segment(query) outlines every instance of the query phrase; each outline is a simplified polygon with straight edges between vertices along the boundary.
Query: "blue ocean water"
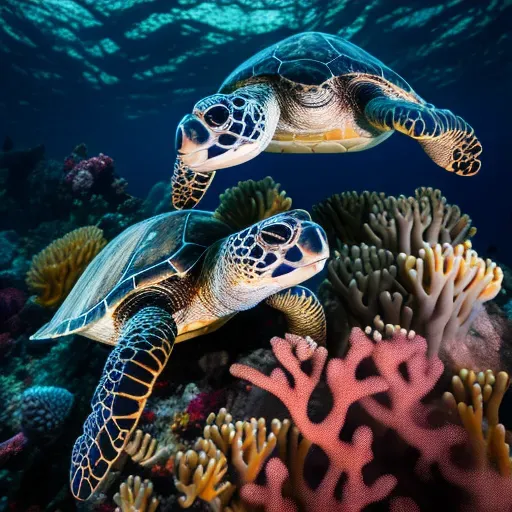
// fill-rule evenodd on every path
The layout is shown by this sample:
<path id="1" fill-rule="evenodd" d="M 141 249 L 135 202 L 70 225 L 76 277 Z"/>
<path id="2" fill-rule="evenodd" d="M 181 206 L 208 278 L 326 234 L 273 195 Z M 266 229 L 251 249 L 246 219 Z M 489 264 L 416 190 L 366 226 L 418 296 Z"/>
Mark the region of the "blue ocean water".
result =
<path id="1" fill-rule="evenodd" d="M 198 100 L 216 92 L 223 81 L 237 66 L 262 49 L 299 32 L 318 31 L 342 37 L 368 51 L 405 79 L 422 98 L 463 118 L 473 127 L 483 147 L 481 171 L 474 177 L 460 177 L 437 166 L 414 140 L 398 133 L 373 149 L 345 154 L 263 154 L 242 165 L 220 170 L 198 208 L 216 210 L 220 194 L 240 181 L 272 176 L 293 200 L 293 207 L 307 210 L 334 193 L 365 190 L 410 196 L 421 186 L 440 189 L 449 204 L 458 205 L 479 231 L 471 242 L 480 255 L 512 268 L 510 142 L 512 66 L 512 3 L 508 0 L 123 0 L 0 0 L 0 145 L 0 207 L 0 511 L 76 510 L 76 501 L 69 489 L 69 464 L 75 440 L 81 435 L 84 422 L 103 390 L 94 392 L 104 370 L 112 372 L 120 352 L 78 334 L 41 343 L 28 339 L 50 320 L 86 265 L 68 279 L 56 279 L 55 304 L 33 285 L 33 256 L 65 233 L 94 223 L 101 227 L 97 251 L 132 223 L 148 216 L 141 203 L 157 182 L 169 182 L 176 156 L 175 129 Z M 238 315 L 220 330 L 176 346 L 168 364 L 157 379 L 137 426 L 167 447 L 160 459 L 142 468 L 130 459 L 88 509 L 105 512 L 115 508 L 113 495 L 130 473 L 152 479 L 162 512 L 182 510 L 177 500 L 179 450 L 193 449 L 210 413 L 226 405 L 235 419 L 287 417 L 290 412 L 271 393 L 284 402 L 294 393 L 284 377 L 269 394 L 259 390 L 266 376 L 277 363 L 268 341 L 274 335 L 283 336 L 291 323 L 265 304 Z M 497 299 L 469 310 L 474 329 L 464 324 L 460 338 L 445 335 L 441 360 L 436 359 L 415 407 L 419 410 L 426 395 L 438 406 L 452 376 L 463 366 L 477 370 L 482 387 L 490 382 L 504 394 L 510 380 L 498 370 L 512 372 L 511 332 L 512 305 L 510 272 L 504 265 L 505 279 Z M 365 510 L 417 510 L 406 500 L 409 492 L 423 510 L 466 510 L 462 496 L 415 475 L 416 452 L 449 443 L 452 423 L 443 434 L 399 438 L 385 429 L 401 431 L 395 420 L 412 411 L 402 411 L 375 430 L 375 461 L 383 466 L 369 470 L 369 480 L 388 472 L 401 478 L 398 490 Z M 87 158 L 103 153 L 114 159 L 115 175 L 100 192 L 106 195 L 99 200 L 70 191 L 65 159 L 81 142 L 87 146 Z M 331 357 L 343 357 L 347 350 L 348 328 L 361 322 L 339 296 L 329 295 L 325 280 L 317 293 L 327 313 L 327 347 Z M 326 438 L 345 443 L 360 424 L 362 405 L 358 402 L 346 423 L 341 420 L 342 435 L 321 434 L 309 453 L 308 484 L 323 478 L 329 446 L 318 448 Z M 327 393 L 325 381 L 318 386 L 305 408 L 320 425 L 339 390 L 358 388 L 355 367 L 337 375 L 341 385 Z M 44 143 L 46 160 L 34 168 L 8 164 L 12 154 Z M 506 473 L 512 466 L 505 453 L 512 438 L 512 411 L 509 390 L 499 413 L 502 427 Z M 306 359 L 319 348 L 305 339 L 290 342 Z M 501 503 L 499 490 L 486 497 L 475 510 L 484 512 L 489 503 Z M 422 325 L 421 335 L 441 338 L 433 322 Z M 435 306 L 432 318 L 449 310 L 451 297 Z M 348 345 L 363 346 L 369 340 L 358 330 Z M 334 510 L 315 497 L 316 507 L 301 508 L 313 512 Z M 121 267 L 116 259 L 102 277 L 107 282 Z M 148 331 L 158 322 L 150 315 L 137 318 Z M 135 284 L 129 278 L 115 291 L 120 297 Z M 327 271 L 307 283 L 316 292 Z M 93 431 L 110 403 L 88 423 Z M 172 338 L 172 329 L 159 317 L 161 332 Z M 383 336 L 375 330 L 370 345 L 377 348 Z M 248 383 L 241 380 L 248 367 L 256 368 Z M 72 320 L 75 327 L 90 319 L 86 314 Z M 123 312 L 127 319 L 139 306 L 130 304 Z M 428 344 L 418 341 L 418 354 L 425 356 Z M 59 253 L 75 255 L 72 242 Z M 297 366 L 309 373 L 309 361 L 300 360 Z M 122 188 L 125 179 L 128 187 L 116 196 L 114 183 Z M 406 377 L 398 398 L 407 396 Z M 201 501 L 192 510 L 211 510 Z M 305 439 L 315 429 L 300 428 Z M 105 307 L 100 300 L 95 312 L 104 313 Z M 219 426 L 227 417 L 219 411 L 217 419 Z M 400 342 L 417 341 L 412 333 Z M 364 502 L 365 492 L 356 492 L 356 498 Z M 504 479 L 504 489 L 512 489 L 511 481 Z M 228 476 L 238 483 L 232 466 Z M 95 280 L 79 289 L 89 291 Z M 51 270 L 42 278 L 52 282 Z M 262 470 L 256 482 L 263 485 Z"/>
<path id="2" fill-rule="evenodd" d="M 271 175 L 286 189 L 298 207 L 307 207 L 336 191 L 368 189 L 410 195 L 417 186 L 439 187 L 447 198 L 471 215 L 480 231 L 475 245 L 482 253 L 490 244 L 499 250 L 495 257 L 510 262 L 511 241 L 508 235 L 512 215 L 509 202 L 508 126 L 512 107 L 506 96 L 511 77 L 511 6 L 504 0 L 485 2 L 457 0 L 446 3 L 433 1 L 347 1 L 307 0 L 190 2 L 149 0 L 40 2 L 19 0 L 5 0 L 0 7 L 0 133 L 9 135 L 18 148 L 44 143 L 50 156 L 62 158 L 78 143 L 84 141 L 93 155 L 100 151 L 113 157 L 120 173 L 128 180 L 130 192 L 145 193 L 155 182 L 169 178 L 174 160 L 174 134 L 177 123 L 199 99 L 216 91 L 223 80 L 236 66 L 264 47 L 299 31 L 316 30 L 342 35 L 368 51 L 404 77 L 420 95 L 440 108 L 448 108 L 472 124 L 483 145 L 482 171 L 471 179 L 450 175 L 435 166 L 417 144 L 398 134 L 371 151 L 346 155 L 262 155 L 256 160 L 219 173 L 202 205 L 212 209 L 220 192 L 242 179 Z"/>

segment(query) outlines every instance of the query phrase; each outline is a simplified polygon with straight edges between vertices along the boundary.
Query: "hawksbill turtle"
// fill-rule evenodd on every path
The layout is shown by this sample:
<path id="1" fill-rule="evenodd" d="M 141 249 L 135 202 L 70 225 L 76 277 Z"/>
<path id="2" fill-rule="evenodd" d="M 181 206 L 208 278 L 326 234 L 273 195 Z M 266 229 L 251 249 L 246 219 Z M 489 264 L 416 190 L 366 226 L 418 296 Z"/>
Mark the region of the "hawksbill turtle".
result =
<path id="1" fill-rule="evenodd" d="M 87 500 L 98 490 L 107 477 L 112 466 L 120 456 L 136 426 L 157 378 L 167 363 L 174 344 L 217 329 L 238 312 L 249 309 L 263 301 L 286 314 L 289 331 L 310 336 L 319 343 L 325 342 L 325 319 L 322 307 L 312 292 L 298 284 L 320 272 L 329 256 L 326 234 L 304 210 L 295 210 L 275 215 L 237 232 L 211 212 L 188 210 L 161 214 L 131 226 L 109 243 L 89 265 L 50 322 L 33 335 L 31 339 L 55 338 L 75 333 L 115 346 L 106 362 L 102 376 L 91 402 L 92 411 L 85 422 L 83 432 L 74 445 L 70 476 L 72 493 L 78 500 Z"/>
<path id="2" fill-rule="evenodd" d="M 435 163 L 449 171 L 464 176 L 476 175 L 481 165 L 479 158 L 482 148 L 470 125 L 450 111 L 436 108 L 422 99 L 403 78 L 365 51 L 341 37 L 317 32 L 307 32 L 294 35 L 261 51 L 235 69 L 222 84 L 218 92 L 197 102 L 192 113 L 185 116 L 178 125 L 176 136 L 177 157 L 173 177 L 173 204 L 178 209 L 194 207 L 201 199 L 214 177 L 216 170 L 240 164 L 253 158 L 263 151 L 287 153 L 341 153 L 368 149 L 384 141 L 396 130 L 416 140 Z"/>

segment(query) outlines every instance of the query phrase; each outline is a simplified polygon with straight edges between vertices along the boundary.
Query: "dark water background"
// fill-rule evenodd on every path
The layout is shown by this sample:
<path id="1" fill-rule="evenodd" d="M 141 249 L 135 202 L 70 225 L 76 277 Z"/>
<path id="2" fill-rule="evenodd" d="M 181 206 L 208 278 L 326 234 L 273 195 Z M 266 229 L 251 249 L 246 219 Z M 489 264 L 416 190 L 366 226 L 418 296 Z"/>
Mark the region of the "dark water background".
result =
<path id="1" fill-rule="evenodd" d="M 9 134 L 18 149 L 44 142 L 48 156 L 62 160 L 78 142 L 86 142 L 90 156 L 102 152 L 115 158 L 117 172 L 129 181 L 129 192 L 142 197 L 156 181 L 170 178 L 174 157 L 174 131 L 179 120 L 201 97 L 214 92 L 231 70 L 260 49 L 294 33 L 310 30 L 338 33 L 366 49 L 403 76 L 423 98 L 441 108 L 449 108 L 472 124 L 483 145 L 482 170 L 473 178 L 457 177 L 437 167 L 414 141 L 397 134 L 373 150 L 345 155 L 285 155 L 263 154 L 251 162 L 219 172 L 201 207 L 207 209 L 216 207 L 219 193 L 239 180 L 272 175 L 288 192 L 297 207 L 307 208 L 331 194 L 348 190 L 371 190 L 410 195 L 418 185 L 440 188 L 450 203 L 457 204 L 472 217 L 478 232 L 473 246 L 485 256 L 490 245 L 496 247 L 492 257 L 511 265 L 512 183 L 511 149 L 512 89 L 512 5 L 510 1 L 454 0 L 450 2 L 431 1 L 363 0 L 271 0 L 205 2 L 150 0 L 109 1 L 99 0 L 58 0 L 52 1 L 0 0 L 0 137 Z M 139 37 L 141 24 L 146 19 L 171 21 Z M 114 43 L 110 53 L 100 46 L 107 39 Z M 174 69 L 158 68 L 172 62 Z M 152 77 L 143 73 L 152 68 Z"/>

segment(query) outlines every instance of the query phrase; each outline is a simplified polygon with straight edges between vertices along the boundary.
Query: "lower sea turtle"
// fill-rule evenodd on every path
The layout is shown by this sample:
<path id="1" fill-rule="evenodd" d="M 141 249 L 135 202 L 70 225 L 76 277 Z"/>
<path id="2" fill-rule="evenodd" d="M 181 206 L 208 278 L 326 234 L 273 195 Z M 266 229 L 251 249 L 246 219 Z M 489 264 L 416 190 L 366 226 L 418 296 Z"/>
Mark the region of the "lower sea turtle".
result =
<path id="1" fill-rule="evenodd" d="M 385 140 L 396 130 L 418 141 L 435 163 L 449 171 L 464 176 L 476 175 L 481 165 L 479 158 L 482 148 L 471 127 L 465 121 L 448 110 L 437 109 L 417 95 L 405 80 L 373 56 L 341 37 L 317 32 L 307 32 L 292 36 L 261 51 L 235 69 L 222 84 L 218 93 L 200 100 L 178 125 L 176 136 L 177 157 L 173 177 L 173 205 L 179 209 L 194 207 L 201 199 L 218 169 L 229 167 L 248 161 L 263 151 L 298 153 L 342 153 L 370 148 Z"/>
<path id="2" fill-rule="evenodd" d="M 138 421 L 157 378 L 165 366 L 175 343 L 215 330 L 239 312 L 253 307 L 263 301 L 285 313 L 290 331 L 309 336 L 321 343 L 325 339 L 325 321 L 323 310 L 313 293 L 297 285 L 321 271 L 329 254 L 325 232 L 303 210 L 292 210 L 263 220 L 236 233 L 213 213 L 201 211 L 181 211 L 162 214 L 133 225 L 109 243 L 89 265 L 51 321 L 30 339 L 54 338 L 75 333 L 115 346 L 108 358 L 100 381 L 91 402 L 92 410 L 73 449 L 71 469 L 71 491 L 78 500 L 86 500 L 97 490 L 124 449 Z"/>

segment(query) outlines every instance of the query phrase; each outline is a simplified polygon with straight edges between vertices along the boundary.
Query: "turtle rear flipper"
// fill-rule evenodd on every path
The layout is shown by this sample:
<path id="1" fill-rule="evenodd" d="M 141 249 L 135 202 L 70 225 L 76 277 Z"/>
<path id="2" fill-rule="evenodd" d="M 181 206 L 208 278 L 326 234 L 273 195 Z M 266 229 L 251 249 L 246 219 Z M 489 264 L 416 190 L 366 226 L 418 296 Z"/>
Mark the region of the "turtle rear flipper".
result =
<path id="1" fill-rule="evenodd" d="M 173 175 L 171 179 L 172 187 L 172 202 L 174 207 L 179 210 L 194 208 L 202 198 L 212 181 L 216 173 L 214 171 L 210 172 L 195 172 L 182 162 L 182 160 L 178 157 L 175 164 Z"/>
<path id="2" fill-rule="evenodd" d="M 171 315 L 162 309 L 155 307 L 147 307 L 139 311 L 123 326 L 118 343 L 107 359 L 102 377 L 91 402 L 92 410 L 84 425 L 84 433 L 77 440 L 73 448 L 71 470 L 71 491 L 78 500 L 88 500 L 108 475 L 112 466 L 120 456 L 136 426 L 157 378 L 165 366 L 172 350 L 177 330 L 176 325 Z"/>
<path id="3" fill-rule="evenodd" d="M 449 171 L 462 176 L 471 176 L 477 173 L 481 166 L 479 158 L 483 148 L 475 135 L 473 128 L 462 119 L 448 110 L 437 109 L 431 105 L 424 105 L 410 101 L 393 99 L 384 96 L 380 96 L 369 101 L 365 108 L 365 114 L 370 123 L 375 127 L 382 130 L 396 130 L 417 140 L 435 163 Z"/>

